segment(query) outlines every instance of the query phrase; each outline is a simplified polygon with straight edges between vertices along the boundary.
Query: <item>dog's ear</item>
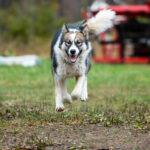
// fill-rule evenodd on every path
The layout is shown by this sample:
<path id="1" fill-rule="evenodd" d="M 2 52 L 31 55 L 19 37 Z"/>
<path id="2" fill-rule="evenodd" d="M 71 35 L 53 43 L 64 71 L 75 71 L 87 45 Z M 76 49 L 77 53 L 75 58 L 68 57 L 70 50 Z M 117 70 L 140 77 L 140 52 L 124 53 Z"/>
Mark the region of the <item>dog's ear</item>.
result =
<path id="1" fill-rule="evenodd" d="M 69 32 L 68 28 L 66 24 L 63 24 L 62 28 L 62 32 L 63 34 Z"/>
<path id="2" fill-rule="evenodd" d="M 85 24 L 84 24 L 80 26 L 80 32 L 87 38 L 85 39 L 89 39 L 89 33 L 88 26 Z"/>

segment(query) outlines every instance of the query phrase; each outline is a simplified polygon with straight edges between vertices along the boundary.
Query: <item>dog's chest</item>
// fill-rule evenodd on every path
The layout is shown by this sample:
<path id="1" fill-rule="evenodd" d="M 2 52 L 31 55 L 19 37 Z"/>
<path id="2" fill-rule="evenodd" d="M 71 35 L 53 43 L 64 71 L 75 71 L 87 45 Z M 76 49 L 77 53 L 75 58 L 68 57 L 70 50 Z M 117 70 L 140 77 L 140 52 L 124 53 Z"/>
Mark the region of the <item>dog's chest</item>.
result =
<path id="1" fill-rule="evenodd" d="M 76 64 L 70 64 L 64 63 L 60 65 L 57 69 L 57 71 L 60 76 L 60 77 L 64 78 L 68 78 L 78 76 L 83 75 L 85 71 L 85 65 L 81 63 L 80 65 L 80 63 Z"/>

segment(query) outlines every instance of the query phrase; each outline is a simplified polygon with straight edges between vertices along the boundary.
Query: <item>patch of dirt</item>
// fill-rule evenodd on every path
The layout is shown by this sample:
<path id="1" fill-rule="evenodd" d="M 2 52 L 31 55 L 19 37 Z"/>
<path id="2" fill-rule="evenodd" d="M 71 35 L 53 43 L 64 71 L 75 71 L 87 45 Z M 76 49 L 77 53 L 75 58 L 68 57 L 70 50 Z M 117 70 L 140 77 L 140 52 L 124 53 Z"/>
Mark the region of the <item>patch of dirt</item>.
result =
<path id="1" fill-rule="evenodd" d="M 89 125 L 89 124 L 73 126 L 53 124 L 45 125 L 43 127 L 35 126 L 25 126 L 19 131 L 9 131 L 5 132 L 5 133 L 2 140 L 2 148 L 5 149 L 19 148 L 30 149 L 34 149 L 43 148 L 47 150 L 66 150 L 68 149 L 73 150 L 78 149 L 99 150 L 113 149 L 122 150 L 134 150 L 132 149 L 141 150 L 146 150 L 150 149 L 150 132 L 143 133 L 139 131 L 125 127 L 114 127 L 108 128 L 104 127 L 100 127 L 96 124 L 97 125 Z"/>

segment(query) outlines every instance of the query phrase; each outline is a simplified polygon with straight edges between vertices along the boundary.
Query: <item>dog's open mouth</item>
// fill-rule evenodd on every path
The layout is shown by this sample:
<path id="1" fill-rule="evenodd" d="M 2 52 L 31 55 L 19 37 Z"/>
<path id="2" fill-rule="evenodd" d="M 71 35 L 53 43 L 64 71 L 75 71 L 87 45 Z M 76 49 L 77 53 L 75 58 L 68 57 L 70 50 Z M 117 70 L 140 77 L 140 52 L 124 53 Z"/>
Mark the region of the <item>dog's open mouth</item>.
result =
<path id="1" fill-rule="evenodd" d="M 69 55 L 69 60 L 73 63 L 75 63 L 77 59 L 77 56 L 71 55 L 70 57 Z"/>

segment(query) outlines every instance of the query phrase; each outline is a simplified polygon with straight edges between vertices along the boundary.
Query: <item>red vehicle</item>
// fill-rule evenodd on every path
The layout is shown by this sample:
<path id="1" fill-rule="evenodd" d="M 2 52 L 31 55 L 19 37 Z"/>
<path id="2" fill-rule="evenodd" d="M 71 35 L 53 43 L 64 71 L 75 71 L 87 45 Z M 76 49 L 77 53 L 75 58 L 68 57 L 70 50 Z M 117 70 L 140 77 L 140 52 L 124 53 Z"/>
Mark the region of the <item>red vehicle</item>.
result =
<path id="1" fill-rule="evenodd" d="M 93 59 L 94 62 L 115 63 L 149 63 L 150 61 L 150 3 L 147 3 L 147 5 L 127 5 L 123 6 L 117 5 L 110 6 L 103 8 L 99 8 L 99 11 L 103 9 L 110 9 L 116 12 L 117 18 L 116 16 L 116 20 L 114 20 L 114 26 L 113 31 L 115 28 L 116 33 L 113 39 L 109 40 L 106 38 L 107 32 L 100 34 L 101 53 L 102 53 L 101 57 L 94 56 Z M 125 49 L 127 41 L 128 42 L 132 44 L 132 52 L 129 56 L 125 55 L 127 47 Z M 88 19 L 89 18 L 89 14 L 91 15 L 95 15 L 98 11 L 96 12 L 82 12 L 84 19 Z M 115 58 L 112 55 L 115 50 L 117 54 Z M 113 45 L 118 45 L 116 50 L 115 46 Z M 124 18 L 125 19 L 120 19 L 120 18 Z M 107 46 L 110 45 L 109 47 Z"/>

